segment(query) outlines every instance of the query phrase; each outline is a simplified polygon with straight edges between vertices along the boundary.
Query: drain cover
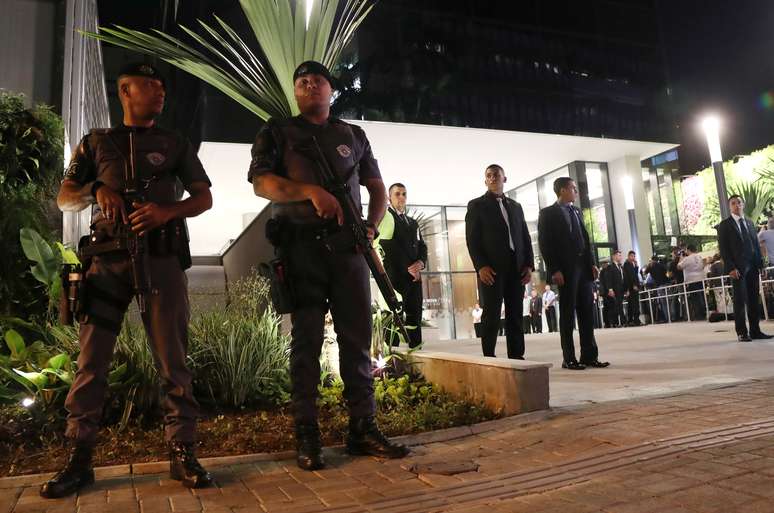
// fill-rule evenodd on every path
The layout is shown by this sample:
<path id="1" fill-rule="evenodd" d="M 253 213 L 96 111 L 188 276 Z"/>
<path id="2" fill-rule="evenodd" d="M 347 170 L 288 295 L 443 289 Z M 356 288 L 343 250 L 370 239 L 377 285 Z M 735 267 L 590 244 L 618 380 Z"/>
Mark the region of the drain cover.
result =
<path id="1" fill-rule="evenodd" d="M 468 472 L 473 472 L 478 471 L 479 464 L 470 460 L 465 460 L 461 461 L 434 462 L 428 463 L 416 463 L 410 466 L 407 470 L 418 475 L 420 474 L 453 475 Z"/>

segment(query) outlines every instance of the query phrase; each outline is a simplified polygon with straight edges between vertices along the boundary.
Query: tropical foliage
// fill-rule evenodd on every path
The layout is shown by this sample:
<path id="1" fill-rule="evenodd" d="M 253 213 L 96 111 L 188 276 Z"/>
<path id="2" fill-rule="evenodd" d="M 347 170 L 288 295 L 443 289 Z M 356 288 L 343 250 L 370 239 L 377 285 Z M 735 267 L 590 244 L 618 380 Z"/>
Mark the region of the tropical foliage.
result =
<path id="1" fill-rule="evenodd" d="M 769 146 L 745 156 L 736 157 L 723 163 L 728 193 L 741 195 L 745 202 L 745 215 L 757 223 L 763 222 L 767 216 L 771 214 L 774 201 L 774 146 Z M 686 178 L 675 188 L 682 233 L 694 235 L 715 235 L 714 227 L 720 220 L 718 200 L 713 168 L 709 167 L 698 172 L 695 177 Z"/>
<path id="2" fill-rule="evenodd" d="M 5 241 L 3 264 L 0 268 L 0 315 L 25 317 L 44 315 L 48 307 L 47 298 L 38 281 L 28 270 L 28 262 L 19 237 L 21 227 L 35 228 L 46 240 L 52 237 L 52 202 L 63 167 L 63 125 L 60 117 L 44 106 L 26 107 L 22 95 L 0 91 L 0 203 L 4 212 L 0 216 L 0 240 Z"/>
<path id="3" fill-rule="evenodd" d="M 199 20 L 201 34 L 185 26 L 179 26 L 191 39 L 190 43 L 157 30 L 148 33 L 120 26 L 100 27 L 99 33 L 84 32 L 84 34 L 128 49 L 159 58 L 203 80 L 221 91 L 262 119 L 294 115 L 298 113 L 293 93 L 292 74 L 297 65 L 306 60 L 316 60 L 331 68 L 337 63 L 344 49 L 373 6 L 372 0 L 306 0 L 305 4 L 292 0 L 241 0 L 240 4 L 260 48 L 251 48 L 239 34 L 220 18 L 214 15 L 216 26 Z"/>

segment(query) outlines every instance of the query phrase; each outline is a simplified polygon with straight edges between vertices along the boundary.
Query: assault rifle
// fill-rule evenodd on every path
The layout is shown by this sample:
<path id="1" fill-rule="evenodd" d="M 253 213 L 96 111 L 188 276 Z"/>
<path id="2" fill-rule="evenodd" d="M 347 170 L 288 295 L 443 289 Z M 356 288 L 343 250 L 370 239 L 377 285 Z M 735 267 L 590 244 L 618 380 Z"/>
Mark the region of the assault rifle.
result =
<path id="1" fill-rule="evenodd" d="M 402 318 L 403 312 L 402 304 L 398 299 L 394 288 L 371 242 L 368 238 L 368 227 L 350 193 L 350 187 L 333 171 L 316 138 L 314 135 L 311 139 L 314 154 L 313 159 L 319 168 L 323 187 L 337 199 L 343 211 L 345 223 L 352 231 L 357 251 L 362 254 L 381 293 L 393 315 L 393 321 L 405 342 L 409 342 L 408 332 Z M 419 325 L 414 329 L 420 329 Z"/>
<path id="2" fill-rule="evenodd" d="M 151 290 L 149 249 L 147 235 L 139 235 L 132 230 L 130 224 L 125 224 L 122 228 L 125 232 L 127 250 L 130 256 L 132 271 L 133 290 L 140 313 L 145 313 L 147 305 L 147 297 Z M 129 133 L 129 146 L 128 165 L 125 169 L 124 189 L 122 194 L 128 215 L 134 211 L 133 203 L 144 203 L 146 199 L 136 171 L 135 162 L 134 132 L 132 129 Z"/>

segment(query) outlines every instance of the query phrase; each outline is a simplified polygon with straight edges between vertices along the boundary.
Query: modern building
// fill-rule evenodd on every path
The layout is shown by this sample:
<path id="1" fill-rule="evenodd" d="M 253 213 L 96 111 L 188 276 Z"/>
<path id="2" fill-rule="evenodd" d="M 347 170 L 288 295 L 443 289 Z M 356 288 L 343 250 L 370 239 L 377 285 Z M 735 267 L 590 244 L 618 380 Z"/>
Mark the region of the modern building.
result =
<path id="1" fill-rule="evenodd" d="M 431 328 L 427 328 L 428 335 L 444 339 L 470 337 L 472 332 L 471 310 L 477 299 L 476 276 L 466 248 L 464 220 L 467 202 L 485 192 L 484 169 L 489 163 L 498 163 L 506 170 L 506 192 L 523 206 L 534 244 L 537 270 L 533 280 L 537 283 L 544 279 L 544 269 L 537 245 L 538 210 L 556 201 L 550 185 L 558 176 L 571 176 L 578 182 L 581 194 L 580 203 L 598 262 L 607 260 L 614 248 L 628 249 L 639 246 L 649 255 L 652 247 L 647 183 L 643 178 L 643 162 L 676 153 L 676 144 L 480 129 L 359 121 L 369 137 L 386 184 L 400 181 L 407 186 L 410 210 L 421 218 L 420 225 L 429 249 L 429 262 L 423 277 L 426 316 Z M 272 258 L 271 248 L 263 236 L 263 224 L 268 216 L 267 201 L 256 197 L 246 179 L 250 158 L 250 145 L 204 142 L 199 154 L 213 181 L 214 210 L 189 221 L 192 251 L 202 262 L 209 258 L 222 263 L 228 280 L 237 279 L 258 263 Z M 638 227 L 636 242 L 632 238 L 629 209 Z M 634 204 L 625 204 L 630 187 Z"/>

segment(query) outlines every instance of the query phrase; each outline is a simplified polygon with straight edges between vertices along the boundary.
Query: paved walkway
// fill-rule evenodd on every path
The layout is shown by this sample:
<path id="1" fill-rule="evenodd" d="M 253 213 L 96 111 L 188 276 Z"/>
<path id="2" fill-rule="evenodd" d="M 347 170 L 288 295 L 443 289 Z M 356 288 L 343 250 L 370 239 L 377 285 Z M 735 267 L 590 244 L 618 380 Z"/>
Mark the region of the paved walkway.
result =
<path id="1" fill-rule="evenodd" d="M 0 479 L 0 513 L 70 512 L 283 512 L 467 512 L 591 513 L 774 512 L 774 379 L 713 388 L 707 387 L 670 396 L 614 402 L 504 419 L 473 427 L 434 433 L 425 443 L 414 447 L 414 454 L 402 461 L 381 461 L 369 458 L 350 459 L 337 449 L 328 450 L 329 469 L 317 472 L 300 472 L 291 460 L 261 461 L 262 457 L 226 458 L 209 462 L 218 480 L 219 487 L 191 492 L 165 477 L 162 464 L 127 466 L 99 470 L 97 484 L 76 497 L 49 502 L 37 496 L 37 488 L 45 475 Z"/>
<path id="2" fill-rule="evenodd" d="M 313 473 L 298 471 L 290 454 L 217 458 L 206 461 L 219 482 L 216 488 L 191 491 L 168 479 L 163 462 L 98 469 L 97 483 L 78 496 L 54 501 L 40 499 L 37 488 L 48 476 L 25 476 L 0 479 L 0 513 L 30 513 L 281 512 L 355 512 L 578 513 L 774 513 L 774 342 L 735 343 L 727 325 L 694 325 L 601 331 L 598 336 L 605 358 L 613 360 L 614 368 L 574 373 L 553 369 L 551 377 L 554 404 L 558 395 L 568 406 L 476 425 L 409 437 L 414 453 L 402 461 L 382 461 L 370 458 L 349 458 L 339 449 L 326 449 L 329 468 Z M 555 335 L 528 337 L 528 357 L 556 362 Z M 621 396 L 633 399 L 592 403 Z M 708 382 L 716 382 L 696 389 L 688 386 Z M 652 395 L 667 389 L 670 394 Z"/>
<path id="3" fill-rule="evenodd" d="M 612 365 L 605 371 L 593 369 L 581 372 L 561 369 L 562 358 L 558 333 L 526 334 L 526 359 L 554 363 L 550 372 L 550 404 L 555 407 L 651 396 L 687 390 L 706 385 L 737 382 L 748 379 L 774 376 L 774 341 L 757 341 L 747 344 L 737 342 L 733 322 L 711 323 L 703 322 L 683 323 L 630 328 L 596 330 L 595 334 L 600 351 L 600 359 L 610 361 Z M 431 341 L 426 344 L 427 350 L 456 352 L 462 354 L 481 355 L 479 339 L 469 340 Z M 505 339 L 501 337 L 497 345 L 497 357 L 506 357 Z M 774 322 L 763 322 L 761 328 L 774 335 Z"/>

